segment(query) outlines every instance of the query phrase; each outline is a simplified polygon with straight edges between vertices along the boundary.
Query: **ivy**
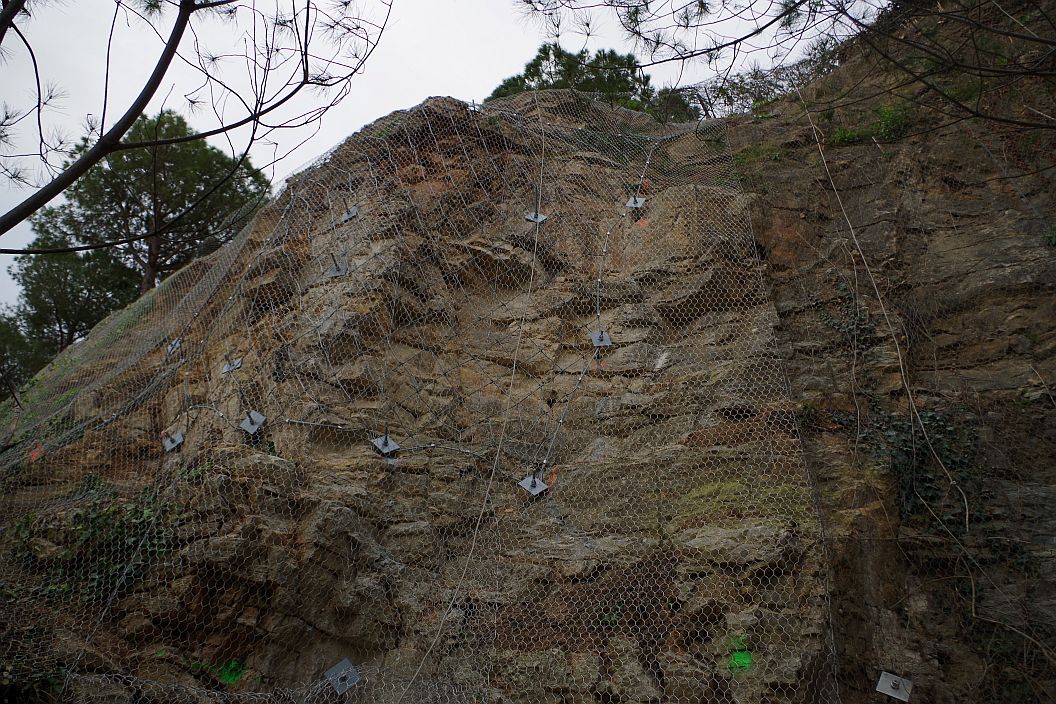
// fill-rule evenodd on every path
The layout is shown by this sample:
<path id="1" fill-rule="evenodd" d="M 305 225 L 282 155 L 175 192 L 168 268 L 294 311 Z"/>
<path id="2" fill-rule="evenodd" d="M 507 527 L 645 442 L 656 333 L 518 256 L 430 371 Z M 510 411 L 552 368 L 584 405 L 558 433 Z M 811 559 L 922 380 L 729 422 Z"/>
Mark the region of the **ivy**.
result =
<path id="1" fill-rule="evenodd" d="M 126 593 L 151 563 L 168 550 L 173 534 L 173 520 L 155 490 L 145 490 L 134 500 L 121 500 L 113 487 L 90 474 L 71 495 L 71 499 L 88 500 L 87 506 L 45 520 L 36 514 L 26 515 L 14 525 L 15 555 L 42 577 L 39 589 L 42 595 L 52 599 L 90 601 Z"/>
<path id="2" fill-rule="evenodd" d="M 965 426 L 956 424 L 949 414 L 935 410 L 921 410 L 916 415 L 920 419 L 898 416 L 874 411 L 874 419 L 865 432 L 877 452 L 888 459 L 890 470 L 898 482 L 898 497 L 900 513 L 903 519 L 919 515 L 930 515 L 929 507 L 949 525 L 955 525 L 963 519 L 963 505 L 943 505 L 943 500 L 950 488 L 948 479 L 939 464 L 947 470 L 962 487 L 974 485 L 976 477 L 974 461 L 977 453 L 975 438 Z"/>

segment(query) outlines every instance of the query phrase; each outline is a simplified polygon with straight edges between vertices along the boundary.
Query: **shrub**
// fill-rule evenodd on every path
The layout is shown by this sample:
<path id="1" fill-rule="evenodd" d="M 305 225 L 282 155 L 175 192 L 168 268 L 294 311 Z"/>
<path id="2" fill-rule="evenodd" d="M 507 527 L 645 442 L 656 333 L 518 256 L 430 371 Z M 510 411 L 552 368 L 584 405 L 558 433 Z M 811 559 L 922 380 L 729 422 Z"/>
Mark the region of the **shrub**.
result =
<path id="1" fill-rule="evenodd" d="M 858 143 L 862 141 L 863 137 L 858 131 L 850 128 L 838 127 L 833 134 L 833 143 L 840 146 Z"/>
<path id="2" fill-rule="evenodd" d="M 883 141 L 894 141 L 904 136 L 908 130 L 910 113 L 905 106 L 893 104 L 882 106 L 876 110 L 876 120 L 858 129 L 847 127 L 839 127 L 833 132 L 832 143 L 840 146 L 860 143 L 874 138 Z"/>
<path id="3" fill-rule="evenodd" d="M 874 126 L 874 136 L 889 141 L 901 138 L 908 131 L 908 112 L 903 106 L 889 105 L 877 109 L 878 119 Z"/>

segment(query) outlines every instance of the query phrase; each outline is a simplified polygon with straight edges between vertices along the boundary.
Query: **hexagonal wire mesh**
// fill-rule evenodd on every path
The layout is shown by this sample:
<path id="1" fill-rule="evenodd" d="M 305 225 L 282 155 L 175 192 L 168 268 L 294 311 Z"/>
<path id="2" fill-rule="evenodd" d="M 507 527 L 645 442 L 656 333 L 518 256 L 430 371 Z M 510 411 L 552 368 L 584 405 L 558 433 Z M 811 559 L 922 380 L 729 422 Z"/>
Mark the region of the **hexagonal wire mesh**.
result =
<path id="1" fill-rule="evenodd" d="M 762 277 L 743 197 L 733 176 L 723 123 L 662 126 L 643 115 L 556 91 L 516 96 L 481 108 L 437 98 L 368 126 L 289 184 L 236 241 L 185 269 L 68 350 L 23 393 L 23 409 L 5 406 L 2 503 L 3 659 L 10 678 L 28 688 L 57 680 L 69 701 L 513 701 L 820 702 L 834 700 L 821 532 L 774 341 L 775 315 Z M 345 656 L 358 666 L 361 680 L 340 696 L 322 674 Z"/>

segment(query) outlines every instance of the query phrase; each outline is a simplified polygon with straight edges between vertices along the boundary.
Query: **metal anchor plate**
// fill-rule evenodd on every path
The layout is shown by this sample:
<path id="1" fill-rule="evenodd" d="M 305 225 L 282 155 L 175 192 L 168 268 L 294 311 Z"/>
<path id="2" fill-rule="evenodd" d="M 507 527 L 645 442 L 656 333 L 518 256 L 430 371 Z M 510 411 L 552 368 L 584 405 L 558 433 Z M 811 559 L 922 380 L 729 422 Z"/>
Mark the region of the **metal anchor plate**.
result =
<path id="1" fill-rule="evenodd" d="M 548 490 L 549 486 L 541 479 L 536 477 L 533 473 L 528 475 L 517 484 L 520 486 L 533 496 L 537 496 Z"/>
<path id="2" fill-rule="evenodd" d="M 387 434 L 371 439 L 371 443 L 379 454 L 385 457 L 389 457 L 395 455 L 400 449 L 400 445 Z"/>
<path id="3" fill-rule="evenodd" d="M 184 441 L 184 437 L 181 431 L 176 431 L 170 434 L 163 434 L 162 438 L 162 442 L 165 452 L 171 452 L 178 448 Z"/>
<path id="4" fill-rule="evenodd" d="M 338 695 L 343 694 L 361 680 L 359 671 L 352 665 L 348 659 L 344 659 L 325 672 L 325 676 Z"/>
<path id="5" fill-rule="evenodd" d="M 887 672 L 882 672 L 876 687 L 876 691 L 887 695 L 900 701 L 909 702 L 912 689 L 912 681 Z"/>
<path id="6" fill-rule="evenodd" d="M 591 339 L 595 348 L 611 347 L 613 345 L 610 334 L 606 331 L 597 331 L 591 333 Z"/>
<path id="7" fill-rule="evenodd" d="M 339 220 L 339 224 L 344 224 L 348 222 L 357 216 L 358 216 L 359 212 L 358 206 L 354 205 L 348 208 L 341 216 Z"/>
<path id="8" fill-rule="evenodd" d="M 245 418 L 241 422 L 239 427 L 252 436 L 264 425 L 267 417 L 255 410 L 250 410 Z"/>

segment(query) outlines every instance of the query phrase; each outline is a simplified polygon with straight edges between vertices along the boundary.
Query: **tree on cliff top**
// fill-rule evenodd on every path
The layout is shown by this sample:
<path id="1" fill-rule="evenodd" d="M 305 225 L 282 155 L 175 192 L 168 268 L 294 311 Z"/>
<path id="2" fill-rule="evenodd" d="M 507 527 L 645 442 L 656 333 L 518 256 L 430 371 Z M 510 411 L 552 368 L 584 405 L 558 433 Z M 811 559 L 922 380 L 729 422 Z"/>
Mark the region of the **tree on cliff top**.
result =
<path id="1" fill-rule="evenodd" d="M 506 79 L 493 91 L 488 100 L 514 95 L 528 90 L 569 88 L 596 94 L 613 105 L 650 112 L 663 122 L 692 120 L 699 118 L 699 112 L 685 97 L 683 93 L 671 88 L 662 88 L 658 93 L 651 85 L 651 78 L 637 68 L 637 60 L 633 54 L 621 54 L 614 50 L 599 50 L 591 56 L 585 48 L 575 53 L 569 52 L 556 43 L 543 43 L 535 57 L 527 63 L 523 72 Z"/>
<path id="2" fill-rule="evenodd" d="M 636 60 L 633 54 L 622 55 L 613 50 L 599 50 L 592 57 L 586 49 L 573 53 L 566 50 L 556 43 L 544 43 L 539 49 L 535 57 L 527 63 L 523 72 L 505 79 L 492 93 L 488 99 L 507 97 L 527 90 L 573 88 L 586 92 L 598 93 L 611 102 L 642 104 L 648 101 L 653 94 L 649 76 L 642 74 L 636 70 Z"/>
<path id="3" fill-rule="evenodd" d="M 60 351 L 84 337 L 95 325 L 112 312 L 123 307 L 195 257 L 203 243 L 223 243 L 238 233 L 270 191 L 270 182 L 246 159 L 236 160 L 202 141 L 190 141 L 113 154 L 91 169 L 66 192 L 66 201 L 59 206 L 44 208 L 30 220 L 37 236 L 30 246 L 33 250 L 68 249 L 103 242 L 123 242 L 116 246 L 43 256 L 21 255 L 9 269 L 21 289 L 17 306 L 0 317 L 0 399 L 9 396 Z M 170 111 L 150 118 L 142 116 L 128 133 L 134 139 L 169 139 L 193 133 L 186 121 Z M 88 148 L 86 139 L 79 148 Z"/>
<path id="4" fill-rule="evenodd" d="M 1056 74 L 1052 59 L 1056 46 L 1056 18 L 1049 3 L 1030 0 L 1006 8 L 988 0 L 964 0 L 950 4 L 904 0 L 893 2 L 846 2 L 831 0 L 750 0 L 740 3 L 675 0 L 516 0 L 528 16 L 538 19 L 555 41 L 569 34 L 595 37 L 607 21 L 632 45 L 638 58 L 631 67 L 641 71 L 667 62 L 682 66 L 690 62 L 702 62 L 715 70 L 716 78 L 700 86 L 705 109 L 729 107 L 739 110 L 754 99 L 764 101 L 806 85 L 814 71 L 826 72 L 833 47 L 854 48 L 869 60 L 872 74 L 886 72 L 897 79 L 865 96 L 859 91 L 811 106 L 819 112 L 892 93 L 950 124 L 969 118 L 982 119 L 1024 130 L 1056 130 L 1051 101 L 1056 89 Z M 748 59 L 763 62 L 758 71 L 740 72 Z"/>

